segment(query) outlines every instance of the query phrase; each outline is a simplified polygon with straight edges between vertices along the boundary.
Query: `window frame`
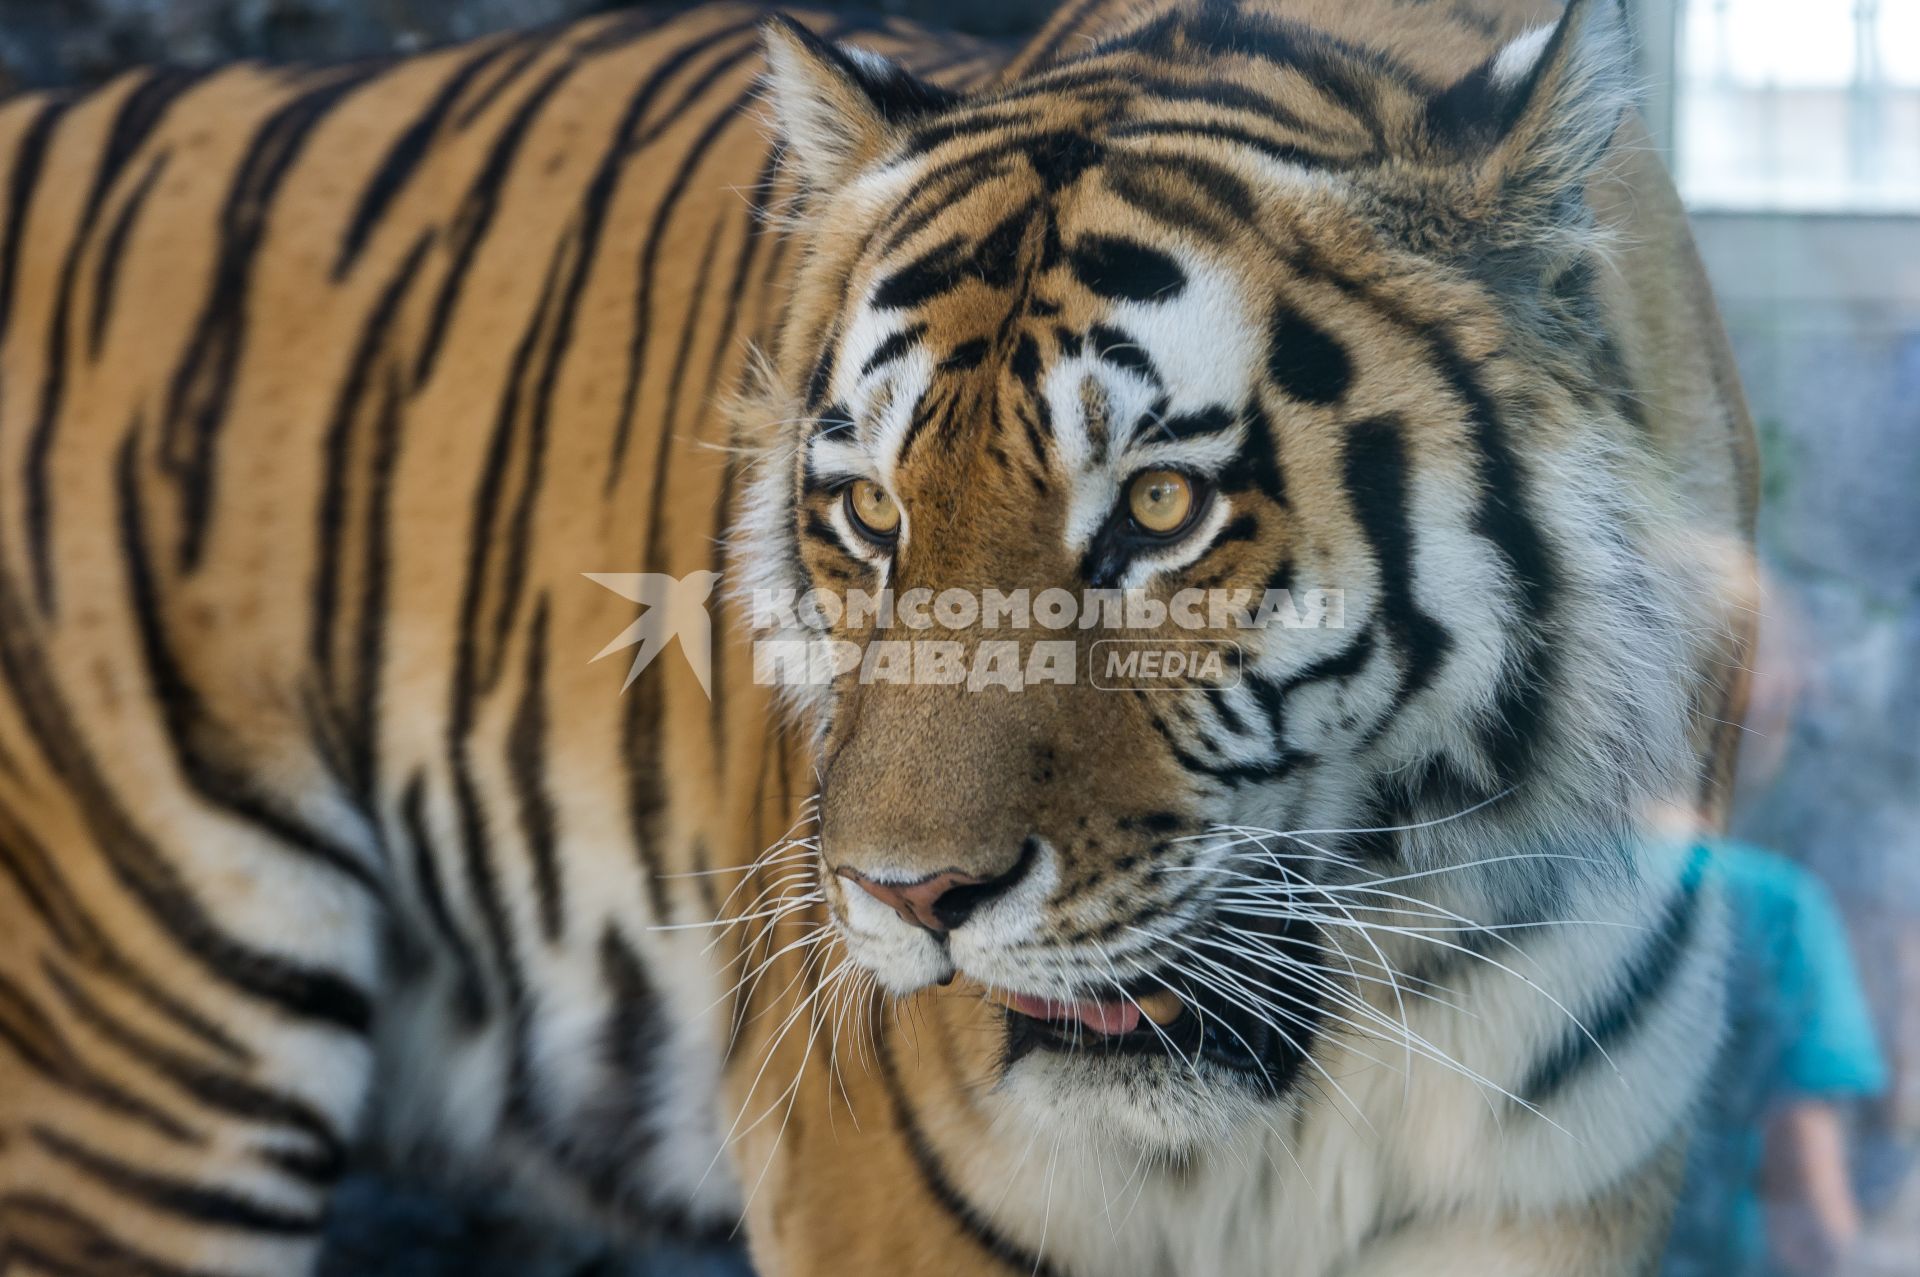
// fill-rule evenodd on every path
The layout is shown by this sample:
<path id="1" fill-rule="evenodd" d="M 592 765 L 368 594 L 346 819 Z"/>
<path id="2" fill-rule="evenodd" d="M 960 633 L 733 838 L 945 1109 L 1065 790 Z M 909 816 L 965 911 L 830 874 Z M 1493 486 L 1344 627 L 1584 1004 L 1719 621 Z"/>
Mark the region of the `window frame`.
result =
<path id="1" fill-rule="evenodd" d="M 1728 318 L 1751 308 L 1777 311 L 1782 307 L 1862 307 L 1893 323 L 1920 320 L 1920 214 L 1892 213 L 1872 209 L 1816 211 L 1688 207 L 1695 238 Z M 1643 80 L 1642 111 L 1649 131 L 1670 172 L 1675 172 L 1674 140 L 1677 121 L 1680 19 L 1679 0 L 1628 0 Z"/>

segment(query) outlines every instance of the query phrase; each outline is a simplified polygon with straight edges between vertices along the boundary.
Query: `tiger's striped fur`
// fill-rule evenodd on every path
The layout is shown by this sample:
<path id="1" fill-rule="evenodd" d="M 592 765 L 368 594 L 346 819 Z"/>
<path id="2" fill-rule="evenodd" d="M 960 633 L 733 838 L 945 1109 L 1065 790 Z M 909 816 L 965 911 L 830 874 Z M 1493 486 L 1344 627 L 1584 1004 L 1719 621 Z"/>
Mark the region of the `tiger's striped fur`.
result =
<path id="1" fill-rule="evenodd" d="M 1692 859 L 1657 852 L 1657 809 L 1716 803 L 1730 765 L 1753 483 L 1745 411 L 1678 210 L 1631 117 L 1612 6 L 1395 0 L 1074 0 L 1021 52 L 825 18 L 775 26 L 743 4 L 628 15 L 348 67 L 133 73 L 98 90 L 0 102 L 0 1274 L 284 1274 L 311 1266 L 330 1188 L 355 1148 L 507 1182 L 536 1205 L 617 1228 L 727 1229 L 742 1216 L 764 1273 L 1627 1274 L 1651 1263 L 1716 1013 L 1714 898 Z M 1252 640 L 1239 687 L 1164 700 L 1067 687 L 998 695 L 837 682 L 779 704 L 757 681 L 741 590 L 884 580 L 936 587 L 1279 582 L 1347 589 L 1348 628 Z M 1139 395 L 1207 487 L 1207 530 L 1145 569 L 1101 541 Z M 708 689 L 670 654 L 634 679 L 592 655 L 634 612 L 585 572 L 725 573 Z M 1110 1053 L 1050 1040 L 987 998 L 1145 993 L 1135 972 L 1183 998 L 1181 1038 Z M 858 891 L 950 871 L 982 886 L 967 917 L 930 932 Z M 886 482 L 907 518 L 892 550 L 853 541 L 822 437 L 841 466 Z"/>

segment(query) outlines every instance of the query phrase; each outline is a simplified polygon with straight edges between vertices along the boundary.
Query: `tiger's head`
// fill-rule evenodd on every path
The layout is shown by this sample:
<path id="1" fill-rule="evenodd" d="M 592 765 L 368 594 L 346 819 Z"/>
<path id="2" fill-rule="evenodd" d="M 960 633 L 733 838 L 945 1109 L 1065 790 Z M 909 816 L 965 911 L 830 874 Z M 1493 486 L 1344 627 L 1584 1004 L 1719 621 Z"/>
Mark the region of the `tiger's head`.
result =
<path id="1" fill-rule="evenodd" d="M 896 995 L 961 977 L 1006 1008 L 1005 1087 L 1147 1143 L 1178 1148 L 1206 1138 L 1224 1114 L 1282 1098 L 1306 1076 L 1317 1035 L 1364 1018 L 1393 973 L 1419 965 L 1421 938 L 1368 924 L 1401 909 L 1523 921 L 1566 907 L 1579 872 L 1552 858 L 1501 864 L 1502 854 L 1621 838 L 1638 810 L 1693 784 L 1700 602 L 1684 571 L 1684 518 L 1640 446 L 1610 339 L 1604 241 L 1584 198 L 1628 109 L 1622 33 L 1611 4 L 1576 4 L 1562 23 L 1510 39 L 1454 83 L 1429 83 L 1381 55 L 1225 5 L 1174 5 L 1087 51 L 961 96 L 783 20 L 769 25 L 770 98 L 796 197 L 797 280 L 776 355 L 753 406 L 772 427 L 744 523 L 746 584 L 760 596 L 811 597 L 783 620 L 762 617 L 761 643 L 812 639 L 828 657 L 788 691 L 816 746 L 820 886 L 849 955 Z M 1128 649 L 1160 652 L 1161 678 L 1123 660 Z"/>

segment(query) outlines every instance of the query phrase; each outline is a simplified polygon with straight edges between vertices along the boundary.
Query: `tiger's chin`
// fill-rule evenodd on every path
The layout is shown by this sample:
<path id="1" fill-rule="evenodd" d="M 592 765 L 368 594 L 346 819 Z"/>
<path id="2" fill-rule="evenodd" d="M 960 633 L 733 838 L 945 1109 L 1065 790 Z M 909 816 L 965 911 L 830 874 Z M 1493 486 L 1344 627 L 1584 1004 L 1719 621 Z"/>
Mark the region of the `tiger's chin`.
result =
<path id="1" fill-rule="evenodd" d="M 1010 1015 L 1006 1050 L 996 1094 L 1021 1127 L 1039 1130 L 1046 1138 L 1090 1152 L 1119 1151 L 1175 1162 L 1219 1146 L 1236 1130 L 1269 1118 L 1274 1098 L 1234 1070 L 1209 1059 L 1204 1052 L 1183 1056 L 1156 1038 L 1110 1042 L 1054 1038 Z"/>
<path id="2" fill-rule="evenodd" d="M 1234 1129 L 1256 1119 L 1286 1094 L 1295 1066 L 1290 1045 L 1274 1038 L 1265 1026 L 1236 1026 L 1205 999 L 1149 983 L 1114 1000 L 1065 1001 L 1010 995 L 989 997 L 1004 1013 L 1006 1038 L 1001 1088 L 1010 1100 L 1031 1110 L 1031 1119 L 1063 1128 L 1057 1132 L 1179 1156 L 1200 1148 L 1214 1147 Z"/>

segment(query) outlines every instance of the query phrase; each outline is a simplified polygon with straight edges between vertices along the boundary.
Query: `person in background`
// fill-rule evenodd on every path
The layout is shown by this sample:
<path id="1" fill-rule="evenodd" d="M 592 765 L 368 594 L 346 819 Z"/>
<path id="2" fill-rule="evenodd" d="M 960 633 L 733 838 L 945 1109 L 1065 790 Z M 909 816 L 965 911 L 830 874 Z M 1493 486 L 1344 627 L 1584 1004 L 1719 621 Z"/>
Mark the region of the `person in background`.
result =
<path id="1" fill-rule="evenodd" d="M 1843 927 L 1827 889 L 1809 871 L 1776 854 L 1736 843 L 1714 843 L 1710 870 L 1722 881 L 1733 941 L 1728 973 L 1728 1032 L 1690 1153 L 1687 1174 L 1663 1271 L 1664 1277 L 1809 1277 L 1838 1273 L 1859 1232 L 1861 1217 L 1850 1174 L 1847 1145 L 1850 1106 L 1883 1091 L 1887 1077 Z"/>

